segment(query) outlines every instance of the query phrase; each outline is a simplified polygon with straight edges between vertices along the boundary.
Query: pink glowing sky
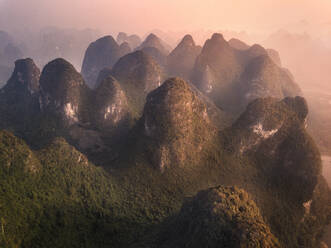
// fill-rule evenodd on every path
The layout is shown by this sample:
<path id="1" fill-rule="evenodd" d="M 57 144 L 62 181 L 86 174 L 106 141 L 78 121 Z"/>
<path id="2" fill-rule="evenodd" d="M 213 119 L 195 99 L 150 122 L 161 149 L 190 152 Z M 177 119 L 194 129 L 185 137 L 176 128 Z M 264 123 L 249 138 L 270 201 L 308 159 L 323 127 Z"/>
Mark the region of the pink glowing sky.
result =
<path id="1" fill-rule="evenodd" d="M 174 30 L 219 29 L 227 29 L 253 31 L 273 31 L 280 28 L 295 29 L 309 28 L 318 31 L 331 28 L 331 0 L 209 0 L 91 0 L 0 0 L 0 28 L 21 26 L 29 28 L 54 25 L 63 27 L 96 28 L 102 31 L 115 33 L 122 30 L 141 34 L 155 28 L 166 30 Z"/>

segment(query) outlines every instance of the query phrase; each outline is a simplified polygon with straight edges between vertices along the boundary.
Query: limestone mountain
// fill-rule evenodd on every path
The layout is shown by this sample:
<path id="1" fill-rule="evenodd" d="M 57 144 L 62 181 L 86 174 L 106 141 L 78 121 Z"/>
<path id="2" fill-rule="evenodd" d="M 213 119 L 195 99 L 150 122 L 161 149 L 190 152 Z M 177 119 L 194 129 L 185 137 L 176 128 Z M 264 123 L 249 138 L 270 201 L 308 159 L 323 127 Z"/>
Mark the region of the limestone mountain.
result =
<path id="1" fill-rule="evenodd" d="M 301 91 L 299 87 L 286 72 L 282 68 L 278 67 L 268 55 L 261 55 L 263 56 L 258 56 L 251 60 L 245 69 L 241 76 L 239 85 L 238 90 L 242 96 L 241 98 L 243 106 L 246 106 L 250 101 L 260 97 L 264 97 L 268 96 L 272 97 L 281 98 L 288 96 L 293 96 L 300 95 Z"/>
<path id="2" fill-rule="evenodd" d="M 125 92 L 128 98 L 128 101 L 131 109 L 138 114 L 141 114 L 145 101 L 145 99 L 148 93 L 161 85 L 161 81 L 163 77 L 163 73 L 161 69 L 154 59 L 142 51 L 136 51 L 125 56 L 120 59 L 114 66 L 112 70 L 112 74 L 120 83 L 122 88 Z"/>
<path id="3" fill-rule="evenodd" d="M 193 76 L 192 80 L 199 89 L 204 92 L 213 95 L 217 95 L 219 99 L 222 99 L 229 95 L 229 93 L 232 83 L 239 78 L 242 68 L 242 66 L 237 59 L 235 51 L 230 46 L 226 41 L 221 34 L 214 34 L 211 39 L 207 40 L 200 54 L 197 58 L 194 69 Z"/>
<path id="4" fill-rule="evenodd" d="M 40 79 L 41 103 L 41 108 L 43 112 L 48 112 L 54 114 L 59 118 L 61 125 L 70 126 L 79 122 L 87 122 L 87 116 L 86 112 L 88 111 L 86 104 L 88 98 L 89 90 L 85 84 L 83 77 L 79 74 L 71 64 L 63 59 L 57 59 L 52 61 L 45 66 L 42 72 Z"/>
<path id="5" fill-rule="evenodd" d="M 103 132 L 110 132 L 119 127 L 123 129 L 128 129 L 130 122 L 131 115 L 130 114 L 128 103 L 126 96 L 119 83 L 113 77 L 109 76 L 102 80 L 95 92 L 95 103 L 94 107 L 95 111 L 95 115 L 94 119 L 99 130 Z M 117 129 L 116 132 L 120 132 Z"/>
<path id="6" fill-rule="evenodd" d="M 169 53 L 169 51 L 166 46 L 164 42 L 158 37 L 155 34 L 151 33 L 146 38 L 138 48 L 138 50 L 142 50 L 141 49 L 150 47 L 158 49 L 164 56 L 167 56 Z"/>
<path id="7" fill-rule="evenodd" d="M 82 245 L 88 247 L 176 247 L 191 246 L 214 247 L 221 244 L 227 247 L 318 247 L 323 229 L 330 215 L 330 192 L 320 175 L 320 156 L 305 129 L 305 121 L 308 110 L 303 98 L 288 98 L 284 100 L 268 99 L 255 100 L 235 124 L 225 129 L 219 128 L 214 122 L 208 109 L 208 105 L 194 87 L 177 78 L 167 81 L 149 94 L 143 115 L 131 133 L 125 139 L 138 145 L 137 150 L 123 145 L 118 157 L 102 167 L 98 167 L 91 163 L 89 158 L 68 144 L 64 138 L 56 138 L 48 145 L 33 151 L 22 141 L 5 131 L 0 131 L 0 167 L 2 210 L 1 223 L 6 235 L 0 235 L 0 245 L 6 247 L 15 245 L 49 247 L 72 247 Z M 114 78 L 108 77 L 100 85 L 105 93 L 102 106 L 107 106 L 112 98 L 112 92 L 121 92 Z M 252 147 L 241 153 L 240 148 L 248 139 Z M 113 151 L 105 150 L 106 157 L 113 156 Z M 163 174 L 159 169 L 164 161 Z"/>
<path id="8" fill-rule="evenodd" d="M 169 166 L 183 166 L 184 164 L 197 163 L 204 151 L 212 142 L 217 129 L 208 116 L 207 107 L 203 101 L 190 87 L 186 82 L 178 78 L 168 79 L 162 86 L 153 91 L 148 95 L 142 120 L 143 124 L 144 134 L 147 138 L 147 152 L 152 159 L 153 164 L 162 171 Z"/>
<path id="9" fill-rule="evenodd" d="M 250 47 L 249 48 L 246 52 L 246 54 L 249 60 L 250 59 L 254 59 L 255 58 L 263 55 L 267 55 L 268 54 L 266 49 L 260 45 L 259 44 L 255 44 Z M 248 59 L 248 64 L 249 62 L 249 61 Z"/>
<path id="10" fill-rule="evenodd" d="M 128 43 L 118 44 L 108 36 L 92 44 L 88 50 L 93 54 L 90 65 L 94 74 L 93 90 L 87 86 L 81 74 L 65 59 L 56 59 L 46 65 L 41 73 L 30 58 L 16 62 L 14 73 L 4 88 L 0 90 L 0 130 L 0 139 L 0 247 L 148 247 L 152 248 L 189 247 L 275 247 L 312 248 L 319 247 L 323 231 L 331 217 L 331 192 L 321 174 L 321 156 L 313 140 L 306 130 L 308 109 L 305 99 L 296 95 L 301 93 L 289 72 L 277 65 L 263 47 L 255 45 L 245 50 L 235 49 L 219 34 L 213 34 L 193 63 L 194 40 L 187 35 L 170 56 L 174 65 L 177 59 L 183 73 L 189 74 L 188 63 L 193 67 L 192 84 L 180 78 L 170 78 L 163 83 L 164 73 L 156 60 L 140 49 L 116 60 L 105 52 L 129 49 Z M 150 48 L 160 50 L 152 45 L 141 49 Z"/>
<path id="11" fill-rule="evenodd" d="M 97 79 L 95 87 L 95 89 L 97 89 L 104 79 L 105 79 L 112 74 L 112 69 L 108 67 L 107 67 L 103 69 L 99 72 Z"/>
<path id="12" fill-rule="evenodd" d="M 273 49 L 267 49 L 267 52 L 269 56 L 273 61 L 274 63 L 280 67 L 282 67 L 282 64 L 279 52 Z"/>
<path id="13" fill-rule="evenodd" d="M 230 128 L 224 130 L 221 135 L 224 148 L 234 153 L 252 159 L 258 168 L 264 171 L 264 175 L 267 182 L 272 191 L 282 191 L 286 188 L 286 194 L 282 196 L 279 200 L 291 199 L 290 201 L 299 211 L 299 215 L 293 215 L 293 218 L 283 230 L 276 227 L 283 221 L 272 216 L 285 210 L 280 209 L 272 212 L 270 217 L 271 228 L 274 235 L 283 240 L 287 232 L 291 230 L 291 226 L 300 226 L 300 233 L 295 240 L 291 238 L 287 241 L 293 244 L 304 243 L 307 247 L 318 241 L 319 231 L 308 231 L 305 229 L 311 218 L 318 219 L 320 223 L 326 223 L 324 218 L 317 206 L 319 201 L 325 201 L 325 197 L 329 194 L 324 179 L 321 179 L 321 161 L 319 152 L 314 142 L 306 130 L 306 123 L 308 112 L 307 102 L 301 97 L 289 98 L 282 100 L 271 98 L 258 99 L 249 104 L 246 110 Z M 328 207 L 324 206 L 322 211 L 328 211 Z M 264 206 L 261 211 L 268 211 Z M 311 238 L 304 238 L 308 235 Z M 284 230 L 288 227 L 288 231 Z"/>
<path id="14" fill-rule="evenodd" d="M 273 98 L 258 99 L 250 103 L 245 111 L 233 126 L 230 132 L 231 140 L 227 140 L 226 147 L 233 147 L 238 153 L 252 153 L 260 158 L 259 160 L 268 161 L 264 166 L 268 165 L 269 168 L 265 168 L 270 174 L 274 180 L 286 186 L 289 194 L 303 202 L 309 201 L 313 195 L 321 168 L 320 156 L 315 144 L 307 133 L 305 128 L 308 112 L 308 105 L 304 98 L 300 97 L 291 98 L 289 97 L 280 101 Z M 304 154 L 308 157 L 303 158 L 300 154 Z M 293 180 L 297 183 L 292 184 Z"/>
<path id="15" fill-rule="evenodd" d="M 236 187 L 218 187 L 199 192 L 195 197 L 184 204 L 174 222 L 169 225 L 169 229 L 165 240 L 161 247 L 219 247 L 220 243 L 224 247 L 231 247 L 235 248 L 248 247 L 254 248 L 257 247 L 281 247 L 277 239 L 271 232 L 270 228 L 264 221 L 259 209 L 248 193 L 243 190 Z"/>
<path id="16" fill-rule="evenodd" d="M 141 48 L 140 50 L 147 54 L 154 59 L 163 70 L 166 70 L 167 56 L 163 53 L 157 48 L 153 47 L 143 47 L 145 48 Z"/>
<path id="17" fill-rule="evenodd" d="M 40 71 L 38 67 L 34 64 L 33 60 L 28 58 L 28 59 L 17 60 L 15 63 L 15 67 L 14 71 L 12 75 L 5 86 L 0 90 L 0 103 L 1 115 L 3 116 L 0 121 L 3 127 L 8 127 L 8 125 L 14 125 L 18 123 L 26 125 L 29 118 L 39 112 L 39 85 Z"/>
<path id="18" fill-rule="evenodd" d="M 168 55 L 167 60 L 167 71 L 168 75 L 180 77 L 189 80 L 196 60 L 201 51 L 201 47 L 196 45 L 191 35 L 186 35 L 181 41 L 175 49 Z"/>
<path id="19" fill-rule="evenodd" d="M 128 44 L 122 44 L 120 47 L 113 38 L 112 36 L 105 36 L 90 44 L 86 51 L 82 67 L 82 74 L 87 83 L 90 88 L 94 88 L 99 72 L 106 67 L 111 67 L 117 62 L 119 58 L 123 56 L 130 51 Z"/>
<path id="20" fill-rule="evenodd" d="M 127 54 L 132 52 L 132 50 L 128 42 L 123 42 L 120 46 L 120 50 L 123 55 Z"/>
<path id="21" fill-rule="evenodd" d="M 250 48 L 251 47 L 244 42 L 238 39 L 234 38 L 233 38 L 228 41 L 230 42 L 228 42 L 231 47 L 234 48 L 238 50 L 246 50 Z"/>
<path id="22" fill-rule="evenodd" d="M 214 34 L 211 39 L 207 40 L 202 50 L 201 54 L 197 58 L 193 72 L 192 81 L 199 89 L 213 99 L 216 105 L 232 113 L 238 113 L 242 112 L 250 101 L 260 97 L 275 97 L 280 98 L 301 95 L 301 90 L 287 71 L 287 70 L 280 67 L 281 62 L 274 50 L 270 51 L 257 44 L 245 49 L 238 49 L 231 47 L 230 43 L 226 42 L 221 34 Z M 232 43 L 239 43 L 232 39 Z"/>
<path id="23" fill-rule="evenodd" d="M 129 35 L 123 32 L 119 32 L 119 33 L 116 40 L 118 44 L 123 44 L 121 43 L 127 42 L 132 50 L 136 49 L 141 43 L 142 42 L 140 37 L 137 35 Z"/>

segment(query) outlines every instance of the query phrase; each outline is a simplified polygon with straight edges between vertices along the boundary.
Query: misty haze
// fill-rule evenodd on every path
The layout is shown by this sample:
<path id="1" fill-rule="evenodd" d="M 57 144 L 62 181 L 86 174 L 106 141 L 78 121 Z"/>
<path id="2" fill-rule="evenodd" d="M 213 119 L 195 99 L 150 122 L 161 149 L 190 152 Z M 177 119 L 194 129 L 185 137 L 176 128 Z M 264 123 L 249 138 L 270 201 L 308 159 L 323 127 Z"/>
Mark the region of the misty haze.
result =
<path id="1" fill-rule="evenodd" d="M 231 247 L 326 248 L 331 246 L 331 2 L 327 0 L 254 0 L 250 1 L 142 0 L 69 0 L 48 1 L 42 0 L 0 0 L 0 247 L 91 247 L 202 248 Z"/>

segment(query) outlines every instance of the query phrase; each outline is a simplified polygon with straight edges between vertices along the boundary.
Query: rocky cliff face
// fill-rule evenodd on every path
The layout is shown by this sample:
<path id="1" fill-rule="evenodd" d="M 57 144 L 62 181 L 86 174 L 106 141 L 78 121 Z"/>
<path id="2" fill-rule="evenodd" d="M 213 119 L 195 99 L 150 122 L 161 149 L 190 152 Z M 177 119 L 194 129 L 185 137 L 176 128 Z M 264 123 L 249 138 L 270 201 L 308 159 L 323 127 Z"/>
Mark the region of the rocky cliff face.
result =
<path id="1" fill-rule="evenodd" d="M 39 84 L 40 72 L 39 68 L 35 65 L 32 59 L 23 59 L 15 61 L 15 67 L 14 71 L 12 75 L 5 86 L 0 90 L 0 100 L 1 104 L 0 108 L 2 113 L 2 117 L 0 121 L 5 128 L 8 125 L 14 125 L 14 123 L 20 123 L 25 122 L 34 115 L 38 113 L 40 109 L 39 104 Z"/>
<path id="2" fill-rule="evenodd" d="M 143 132 L 147 139 L 147 143 L 148 152 L 152 158 L 153 164 L 162 171 L 166 168 L 172 166 L 183 166 L 191 163 L 196 164 L 204 151 L 213 140 L 213 136 L 216 132 L 216 128 L 211 121 L 208 115 L 206 104 L 199 97 L 190 87 L 186 82 L 178 78 L 174 78 L 168 80 L 160 87 L 148 95 L 146 104 L 142 120 L 143 126 Z"/>
<path id="3" fill-rule="evenodd" d="M 282 67 L 282 64 L 279 52 L 273 49 L 267 49 L 267 52 L 269 56 L 277 66 Z"/>
<path id="4" fill-rule="evenodd" d="M 136 113 L 141 114 L 145 102 L 145 98 L 149 92 L 160 86 L 163 78 L 163 74 L 159 66 L 150 56 L 145 53 L 141 51 L 137 51 L 121 58 L 115 65 L 112 70 L 112 74 L 120 83 L 128 98 L 129 104 Z"/>
<path id="5" fill-rule="evenodd" d="M 146 54 L 153 58 L 158 65 L 164 70 L 165 70 L 167 60 L 167 56 L 157 48 L 153 47 L 145 47 L 140 49 L 142 51 Z"/>
<path id="6" fill-rule="evenodd" d="M 233 48 L 234 48 L 238 50 L 243 50 L 241 51 L 247 50 L 251 47 L 244 42 L 238 39 L 234 38 L 233 38 L 229 40 L 229 45 Z"/>
<path id="7" fill-rule="evenodd" d="M 260 97 L 275 97 L 280 98 L 301 95 L 301 90 L 286 70 L 280 67 L 281 62 L 275 51 L 267 50 L 257 44 L 247 48 L 237 40 L 232 40 L 231 43 L 226 42 L 221 34 L 214 34 L 212 38 L 206 42 L 201 53 L 197 58 L 193 73 L 192 81 L 199 89 L 212 98 L 217 105 L 230 112 L 237 114 L 244 110 L 248 103 L 253 100 Z"/>
<path id="8" fill-rule="evenodd" d="M 88 106 L 86 105 L 89 91 L 82 77 L 70 63 L 62 59 L 56 59 L 46 65 L 42 72 L 40 79 L 41 98 L 40 99 L 41 108 L 43 112 L 48 112 L 56 115 L 64 126 L 69 126 L 81 122 L 85 122 L 87 117 L 86 111 L 88 110 Z"/>
<path id="9" fill-rule="evenodd" d="M 161 54 L 165 55 L 165 56 L 169 54 L 169 50 L 166 47 L 166 46 L 162 40 L 154 34 L 153 33 L 149 35 L 146 38 L 138 48 L 138 50 L 142 50 L 142 49 L 150 47 L 150 48 L 154 48 L 158 49 L 161 53 Z"/>
<path id="10" fill-rule="evenodd" d="M 253 154 L 259 158 L 259 161 L 264 161 L 260 166 L 269 171 L 274 181 L 283 185 L 287 185 L 288 194 L 302 202 L 309 201 L 312 197 L 321 169 L 321 163 L 318 150 L 310 137 L 305 130 L 306 121 L 308 113 L 308 109 L 306 101 L 301 97 L 287 98 L 280 101 L 272 98 L 258 99 L 249 104 L 246 110 L 237 121 L 229 132 L 231 139 L 225 143 L 225 147 L 232 147 L 240 154 L 248 153 Z"/>
<path id="11" fill-rule="evenodd" d="M 130 49 L 126 43 L 119 46 L 114 39 L 110 36 L 105 36 L 90 44 L 90 45 L 86 51 L 82 67 L 82 74 L 87 83 L 90 88 L 95 88 L 95 85 L 99 72 L 106 67 L 112 67 L 117 61 L 121 57 L 130 52 Z"/>
<path id="12" fill-rule="evenodd" d="M 28 58 L 27 59 L 23 59 L 15 61 L 15 68 L 13 73 L 7 84 L 3 89 L 5 91 L 14 91 L 18 92 L 22 90 L 24 90 L 28 92 L 32 95 L 38 92 L 39 90 L 39 85 L 40 71 L 38 67 L 37 67 L 32 59 Z"/>
<path id="13" fill-rule="evenodd" d="M 121 43 L 127 42 L 132 50 L 136 49 L 141 43 L 141 38 L 137 35 L 129 35 L 123 32 L 120 32 L 118 35 L 116 40 L 118 44 L 123 44 Z"/>
<path id="14" fill-rule="evenodd" d="M 194 41 L 191 35 L 186 35 L 174 50 L 168 55 L 167 60 L 167 65 L 168 75 L 173 76 L 180 77 L 186 80 L 189 80 L 196 60 L 201 51 L 201 47 L 197 46 Z"/>
<path id="15" fill-rule="evenodd" d="M 197 58 L 194 70 L 193 80 L 199 89 L 205 92 L 210 92 L 221 91 L 221 89 L 226 89 L 228 85 L 238 78 L 240 74 L 241 66 L 238 62 L 235 53 L 228 43 L 225 40 L 221 34 L 214 34 L 211 39 L 207 40 L 202 50 L 201 54 Z M 207 69 L 214 79 L 209 82 L 203 82 L 206 84 L 202 84 L 202 79 L 204 74 Z"/>
<path id="16" fill-rule="evenodd" d="M 247 106 L 247 103 L 257 98 L 269 96 L 272 97 L 281 98 L 289 96 L 291 97 L 296 96 L 301 94 L 300 88 L 284 70 L 276 65 L 268 55 L 261 55 L 263 56 L 258 56 L 252 59 L 241 76 L 239 86 L 243 106 Z"/>
<path id="17" fill-rule="evenodd" d="M 102 81 L 96 90 L 95 95 L 95 106 L 94 104 L 95 111 L 95 115 L 94 119 L 99 130 L 105 132 L 109 132 L 113 131 L 117 127 L 124 127 L 128 128 L 130 121 L 130 113 L 126 96 L 124 92 L 121 88 L 119 83 L 113 77 L 109 76 Z"/>

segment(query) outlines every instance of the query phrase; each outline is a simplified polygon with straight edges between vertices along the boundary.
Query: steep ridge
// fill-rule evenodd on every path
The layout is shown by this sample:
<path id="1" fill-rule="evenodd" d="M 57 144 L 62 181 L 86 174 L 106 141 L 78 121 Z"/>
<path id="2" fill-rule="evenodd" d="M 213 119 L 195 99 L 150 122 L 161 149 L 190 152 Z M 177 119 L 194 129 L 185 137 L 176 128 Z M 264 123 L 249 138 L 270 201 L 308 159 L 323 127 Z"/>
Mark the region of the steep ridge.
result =
<path id="1" fill-rule="evenodd" d="M 243 44 L 236 40 L 231 41 L 232 45 L 228 42 L 226 42 L 221 34 L 214 34 L 211 39 L 207 40 L 201 52 L 196 61 L 192 76 L 192 82 L 203 92 L 213 99 L 216 105 L 235 115 L 242 112 L 250 101 L 260 97 L 275 97 L 280 98 L 301 95 L 301 90 L 287 70 L 280 67 L 281 63 L 277 52 L 265 49 L 261 46 L 257 44 L 244 49 Z M 240 49 L 235 48 L 238 45 Z"/>
<path id="2" fill-rule="evenodd" d="M 167 72 L 169 76 L 173 76 L 180 77 L 186 80 L 189 80 L 196 60 L 201 51 L 201 47 L 197 46 L 194 41 L 191 35 L 186 35 L 181 41 L 175 49 L 168 55 L 167 60 Z"/>
<path id="3" fill-rule="evenodd" d="M 186 82 L 178 78 L 174 78 L 168 80 L 160 87 L 148 95 L 142 120 L 143 124 L 144 134 L 147 138 L 147 142 L 146 146 L 147 152 L 152 159 L 153 164 L 162 171 L 169 166 L 183 166 L 193 163 L 199 163 L 199 160 L 204 152 L 213 141 L 217 129 L 209 118 L 206 105 L 190 87 Z"/>
<path id="4" fill-rule="evenodd" d="M 114 66 L 112 70 L 112 75 L 118 80 L 126 94 L 127 95 L 130 107 L 136 114 L 136 115 L 140 115 L 143 109 L 146 97 L 149 92 L 160 86 L 163 78 L 163 73 L 161 69 L 154 59 L 142 51 L 136 51 L 125 56 L 120 59 Z"/>
<path id="5" fill-rule="evenodd" d="M 198 88 L 207 93 L 215 92 L 220 93 L 227 90 L 228 86 L 237 78 L 240 76 L 241 66 L 237 60 L 235 52 L 233 50 L 225 40 L 221 34 L 214 34 L 210 39 L 206 41 L 201 53 L 197 58 L 194 70 L 193 76 L 193 80 Z M 203 81 L 204 75 L 209 72 L 210 74 L 210 80 L 206 81 Z"/>
<path id="6" fill-rule="evenodd" d="M 99 72 L 106 67 L 112 67 L 117 61 L 121 57 L 130 52 L 130 48 L 127 43 L 122 44 L 119 46 L 113 38 L 112 36 L 105 36 L 90 44 L 86 51 L 82 67 L 82 74 L 87 83 L 90 88 L 95 88 L 95 85 Z"/>
<path id="7" fill-rule="evenodd" d="M 305 227 L 313 217 L 323 226 L 327 224 L 324 214 L 329 212 L 328 202 L 330 192 L 321 176 L 321 161 L 319 152 L 312 138 L 308 135 L 305 127 L 308 113 L 307 103 L 303 98 L 299 97 L 294 98 L 286 98 L 280 101 L 272 98 L 258 99 L 249 104 L 247 109 L 233 125 L 232 127 L 224 131 L 221 138 L 224 143 L 224 147 L 234 153 L 250 157 L 263 172 L 271 192 L 280 192 L 278 200 L 282 201 L 285 205 L 276 211 L 271 209 L 267 210 L 263 207 L 261 211 L 266 211 L 274 215 L 280 214 L 283 215 L 282 211 L 286 211 L 286 206 L 285 202 L 292 204 L 292 210 L 296 208 L 298 212 L 292 214 L 292 220 L 286 223 L 279 219 L 273 216 L 269 216 L 273 233 L 283 240 L 288 239 L 284 242 L 296 247 L 305 244 L 305 247 L 313 247 L 319 243 L 318 238 L 321 234 L 320 229 L 316 229 L 308 231 Z M 287 236 L 291 229 L 299 227 L 301 234 L 296 236 L 297 240 L 292 237 Z M 323 209 L 323 212 L 316 211 L 317 207 Z M 282 225 L 282 229 L 277 228 Z"/>
<path id="8" fill-rule="evenodd" d="M 40 77 L 41 101 L 41 107 L 42 111 L 51 113 L 58 116 L 61 126 L 70 126 L 79 122 L 88 122 L 88 98 L 89 90 L 85 84 L 84 80 L 71 64 L 63 59 L 57 59 L 52 61 L 45 66 Z"/>
<path id="9" fill-rule="evenodd" d="M 236 49 L 239 50 L 247 50 L 251 47 L 244 42 L 238 39 L 234 38 L 233 38 L 228 41 L 228 42 L 231 47 Z"/>
<path id="10" fill-rule="evenodd" d="M 122 43 L 127 42 L 132 50 L 136 49 L 141 43 L 142 42 L 140 37 L 137 35 L 129 35 L 123 32 L 119 32 L 119 33 L 116 39 L 117 43 L 121 45 Z"/>
<path id="11" fill-rule="evenodd" d="M 169 54 L 169 50 L 166 47 L 166 46 L 162 40 L 154 34 L 152 33 L 150 34 L 149 34 L 139 47 L 138 46 L 137 50 L 141 50 L 145 48 L 153 48 L 157 49 L 165 56 L 167 56 Z"/>
<path id="12" fill-rule="evenodd" d="M 131 117 L 127 99 L 125 93 L 121 88 L 119 83 L 113 77 L 109 76 L 102 80 L 95 92 L 95 103 L 94 107 L 95 111 L 95 115 L 94 120 L 98 129 L 103 132 L 111 132 L 115 129 L 117 133 L 119 131 L 116 127 L 124 128 L 128 128 L 130 123 Z"/>
<path id="13" fill-rule="evenodd" d="M 3 128 L 7 128 L 14 127 L 18 128 L 22 131 L 28 123 L 30 117 L 39 113 L 39 85 L 40 71 L 34 63 L 32 59 L 23 59 L 15 61 L 15 68 L 13 73 L 11 77 L 8 81 L 6 85 L 0 90 L 0 110 L 2 118 L 0 120 L 0 126 Z"/>
<path id="14" fill-rule="evenodd" d="M 242 106 L 246 106 L 251 101 L 257 98 L 270 96 L 271 97 L 282 98 L 288 96 L 292 97 L 297 95 L 301 95 L 301 91 L 298 85 L 289 77 L 287 73 L 277 66 L 268 55 L 260 55 L 262 56 L 257 56 L 253 59 L 250 62 L 241 76 L 239 85 L 238 86 L 238 90 L 243 97 L 241 97 L 242 102 Z"/>

